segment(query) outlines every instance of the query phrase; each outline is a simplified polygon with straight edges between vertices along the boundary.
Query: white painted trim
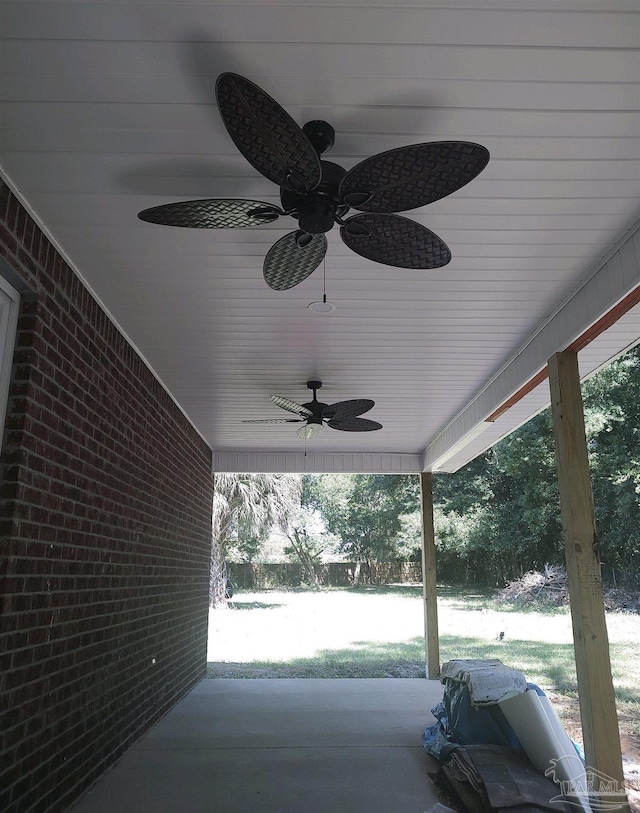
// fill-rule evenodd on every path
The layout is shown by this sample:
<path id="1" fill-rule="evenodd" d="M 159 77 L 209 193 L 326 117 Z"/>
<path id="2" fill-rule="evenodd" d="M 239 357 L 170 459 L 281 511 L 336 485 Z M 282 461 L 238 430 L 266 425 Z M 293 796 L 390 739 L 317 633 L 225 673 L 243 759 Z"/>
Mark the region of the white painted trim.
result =
<path id="1" fill-rule="evenodd" d="M 562 351 L 640 284 L 640 225 L 636 223 L 633 232 L 617 245 L 600 267 L 532 336 L 511 359 L 475 397 L 438 435 L 424 451 L 423 470 L 437 470 L 450 458 L 452 448 L 458 452 L 477 437 L 476 428 L 521 387 L 546 366 L 548 360 L 554 353 Z M 469 460 L 480 452 L 474 451 Z"/>
<path id="2" fill-rule="evenodd" d="M 213 472 L 218 473 L 224 472 L 241 473 L 359 473 L 416 474 L 421 472 L 421 456 L 417 454 L 389 453 L 342 453 L 334 452 L 314 453 L 308 451 L 306 455 L 302 453 L 280 452 L 249 453 L 241 452 L 214 452 L 213 461 Z"/>
<path id="3" fill-rule="evenodd" d="M 0 439 L 0 447 L 2 444 L 7 408 L 9 388 L 10 384 L 20 301 L 20 293 L 0 275 L 0 426 L 1 430 Z"/>
<path id="4" fill-rule="evenodd" d="M 442 470 L 446 470 L 446 463 L 449 461 L 465 448 L 469 446 L 474 440 L 484 433 L 486 429 L 490 428 L 493 424 L 485 422 L 481 422 L 466 433 L 463 437 L 444 452 L 440 456 L 437 460 L 432 463 L 430 470 L 435 471 Z"/>

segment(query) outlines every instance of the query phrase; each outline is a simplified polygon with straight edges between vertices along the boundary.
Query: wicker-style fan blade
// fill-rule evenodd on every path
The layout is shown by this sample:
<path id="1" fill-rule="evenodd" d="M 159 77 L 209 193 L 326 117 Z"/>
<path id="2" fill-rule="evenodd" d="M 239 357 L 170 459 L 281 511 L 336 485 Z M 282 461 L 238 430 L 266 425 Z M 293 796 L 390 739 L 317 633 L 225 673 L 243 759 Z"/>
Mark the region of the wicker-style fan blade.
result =
<path id="1" fill-rule="evenodd" d="M 355 432 L 375 431 L 383 428 L 381 424 L 375 421 L 356 417 L 343 420 L 330 420 L 326 423 L 330 428 L 342 431 Z"/>
<path id="2" fill-rule="evenodd" d="M 263 175 L 281 187 L 302 193 L 310 191 L 318 185 L 321 179 L 321 169 L 319 156 L 304 132 L 281 106 L 263 90 L 249 80 L 237 74 L 227 72 L 220 75 L 216 83 L 216 96 L 221 116 L 229 134 L 239 150 L 249 163 Z"/>
<path id="3" fill-rule="evenodd" d="M 324 258 L 327 248 L 327 241 L 324 234 L 310 235 L 299 231 L 289 233 L 280 239 L 271 247 L 264 261 L 263 269 L 264 279 L 273 290 L 282 291 L 293 287 L 304 281 L 318 266 Z"/>
<path id="4" fill-rule="evenodd" d="M 375 404 L 374 400 L 366 399 L 354 399 L 335 403 L 325 408 L 323 412 L 323 418 L 334 420 L 343 420 L 353 418 L 370 410 Z"/>
<path id="5" fill-rule="evenodd" d="M 271 399 L 276 405 L 286 410 L 300 415 L 304 417 L 311 417 L 313 413 L 306 407 L 281 396 L 273 395 L 272 394 Z"/>
<path id="6" fill-rule="evenodd" d="M 418 269 L 434 269 L 445 265 L 451 261 L 451 252 L 445 243 L 435 234 L 415 221 L 394 214 L 360 214 L 348 219 L 340 231 L 341 237 L 345 244 L 356 253 L 370 260 L 395 267 Z"/>
<path id="7" fill-rule="evenodd" d="M 271 419 L 248 419 L 240 421 L 244 423 L 259 424 L 271 424 L 294 423 L 303 423 L 306 421 L 302 418 L 290 418 L 292 419 L 284 418 L 275 418 Z"/>
<path id="8" fill-rule="evenodd" d="M 138 218 L 144 221 L 160 225 L 193 228 L 233 228 L 257 226 L 277 220 L 282 211 L 277 207 L 258 201 L 235 199 L 204 199 L 172 203 L 150 208 L 138 213 Z"/>
<path id="9" fill-rule="evenodd" d="M 341 199 L 350 206 L 361 211 L 384 213 L 405 211 L 431 203 L 453 193 L 475 178 L 485 167 L 489 160 L 489 152 L 485 147 L 471 142 L 445 141 L 407 146 L 380 153 L 361 162 L 351 169 L 342 180 L 339 191 Z"/>

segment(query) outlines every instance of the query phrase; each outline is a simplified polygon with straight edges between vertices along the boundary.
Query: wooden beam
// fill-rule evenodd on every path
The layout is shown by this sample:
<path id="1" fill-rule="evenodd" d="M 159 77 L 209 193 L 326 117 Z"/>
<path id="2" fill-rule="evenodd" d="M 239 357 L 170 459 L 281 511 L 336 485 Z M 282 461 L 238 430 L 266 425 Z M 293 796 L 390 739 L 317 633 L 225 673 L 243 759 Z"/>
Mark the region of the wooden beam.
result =
<path id="1" fill-rule="evenodd" d="M 422 522 L 422 559 L 424 616 L 425 630 L 425 653 L 426 675 L 428 679 L 437 679 L 440 675 L 438 618 L 437 611 L 436 567 L 436 554 L 433 515 L 432 472 L 425 472 L 420 475 L 421 512 Z"/>
<path id="2" fill-rule="evenodd" d="M 640 285 L 628 294 L 570 344 L 564 351 L 578 352 L 583 349 L 640 302 Z M 544 368 L 534 375 L 511 396 L 492 412 L 489 416 L 483 419 L 487 422 L 493 422 L 539 385 L 548 376 L 548 369 Z"/>
<path id="3" fill-rule="evenodd" d="M 566 348 L 567 351 L 578 352 L 600 335 L 640 302 L 640 285 L 628 294 L 599 319 Z"/>
<path id="4" fill-rule="evenodd" d="M 533 376 L 524 384 L 508 399 L 489 415 L 485 420 L 487 422 L 493 422 L 533 390 L 547 378 L 548 374 L 546 367 Z"/>
<path id="5" fill-rule="evenodd" d="M 603 794 L 603 785 L 598 785 L 598 773 L 608 777 L 621 792 L 614 798 L 608 792 L 601 802 L 619 802 L 616 811 L 627 813 L 629 809 L 623 789 L 623 773 L 619 732 L 611 670 L 608 638 L 603 599 L 599 551 L 587 451 L 577 355 L 574 351 L 554 354 L 548 362 L 552 413 L 556 452 L 561 511 L 567 568 L 581 718 L 587 770 L 595 771 L 596 784 Z"/>

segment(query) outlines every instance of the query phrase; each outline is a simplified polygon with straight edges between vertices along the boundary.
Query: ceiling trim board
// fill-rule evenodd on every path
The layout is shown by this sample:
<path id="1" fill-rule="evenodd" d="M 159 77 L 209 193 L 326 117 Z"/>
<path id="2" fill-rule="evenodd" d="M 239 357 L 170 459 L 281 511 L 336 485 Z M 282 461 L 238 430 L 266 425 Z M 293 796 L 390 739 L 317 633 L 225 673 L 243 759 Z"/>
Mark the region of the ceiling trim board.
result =
<path id="1" fill-rule="evenodd" d="M 566 348 L 564 350 L 570 352 L 578 352 L 583 349 L 602 333 L 613 325 L 627 312 L 640 303 L 640 286 L 631 292 Z M 502 405 L 486 418 L 486 422 L 493 422 L 501 415 L 509 409 L 548 377 L 548 371 L 546 367 L 536 374 Z"/>
<path id="2" fill-rule="evenodd" d="M 319 453 L 311 452 L 213 452 L 213 473 L 294 473 L 305 474 L 340 473 L 353 473 L 418 474 L 421 470 L 421 454 L 389 453 L 325 452 Z"/>
<path id="3" fill-rule="evenodd" d="M 477 425 L 488 420 L 498 409 L 541 373 L 551 355 L 569 347 L 626 299 L 640 286 L 640 224 L 636 223 L 633 231 L 608 253 L 600 268 L 553 314 L 503 368 L 438 435 L 424 450 L 423 470 L 435 470 L 450 458 L 449 450 L 459 445 L 464 438 L 474 439 L 471 434 Z"/>

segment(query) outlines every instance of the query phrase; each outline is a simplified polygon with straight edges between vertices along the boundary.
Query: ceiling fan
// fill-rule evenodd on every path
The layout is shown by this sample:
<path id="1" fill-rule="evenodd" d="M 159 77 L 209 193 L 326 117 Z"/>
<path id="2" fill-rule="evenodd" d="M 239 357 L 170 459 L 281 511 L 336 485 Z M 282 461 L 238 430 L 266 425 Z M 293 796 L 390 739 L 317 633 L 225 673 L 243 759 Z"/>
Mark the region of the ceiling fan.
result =
<path id="1" fill-rule="evenodd" d="M 267 253 L 263 267 L 264 279 L 273 290 L 282 291 L 301 283 L 320 265 L 328 248 L 325 234 L 338 224 L 343 242 L 354 252 L 376 262 L 402 268 L 431 269 L 447 265 L 452 252 L 438 236 L 415 221 L 392 213 L 420 207 L 449 195 L 475 178 L 489 162 L 489 150 L 473 142 L 449 141 L 417 144 L 386 151 L 364 160 L 348 171 L 319 157 L 334 145 L 335 129 L 324 120 L 309 121 L 301 129 L 286 111 L 260 87 L 238 74 L 225 72 L 216 81 L 216 97 L 222 120 L 237 148 L 251 165 L 280 188 L 281 207 L 253 200 L 219 198 L 171 203 L 146 209 L 137 215 L 141 220 L 161 225 L 195 228 L 233 228 L 259 226 L 287 216 L 297 219 L 298 228 L 278 240 Z M 361 213 L 344 219 L 351 208 Z"/>
<path id="2" fill-rule="evenodd" d="M 376 403 L 371 399 L 356 399 L 343 401 L 330 405 L 318 401 L 316 393 L 322 386 L 321 381 L 309 380 L 306 385 L 313 393 L 313 400 L 302 405 L 281 396 L 272 395 L 271 400 L 278 406 L 287 411 L 298 415 L 298 418 L 278 418 L 243 420 L 244 423 L 259 423 L 263 424 L 280 423 L 300 423 L 304 424 L 297 431 L 298 436 L 303 439 L 311 439 L 317 436 L 325 426 L 342 431 L 355 432 L 375 431 L 383 428 L 380 423 L 358 417 L 372 408 Z"/>

